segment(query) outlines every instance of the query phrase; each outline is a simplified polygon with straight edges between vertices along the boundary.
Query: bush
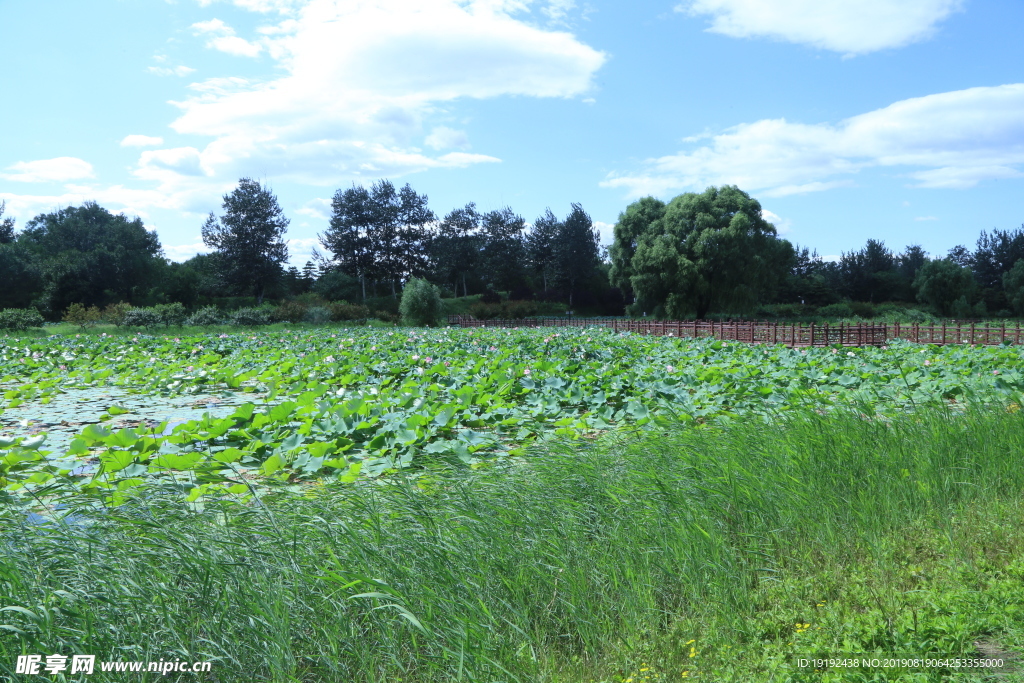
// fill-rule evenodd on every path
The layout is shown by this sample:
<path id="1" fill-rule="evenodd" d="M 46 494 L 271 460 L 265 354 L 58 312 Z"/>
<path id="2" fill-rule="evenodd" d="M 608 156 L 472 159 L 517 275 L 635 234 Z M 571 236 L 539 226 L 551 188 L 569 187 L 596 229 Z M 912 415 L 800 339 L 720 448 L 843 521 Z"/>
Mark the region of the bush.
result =
<path id="1" fill-rule="evenodd" d="M 502 313 L 500 304 L 493 303 L 486 303 L 479 301 L 469 306 L 468 313 L 473 317 L 482 320 L 486 320 L 499 318 Z"/>
<path id="2" fill-rule="evenodd" d="M 4 330 L 19 331 L 23 331 L 32 328 L 38 328 L 43 326 L 44 320 L 40 313 L 34 309 L 5 309 L 0 312 L 0 329 Z"/>
<path id="3" fill-rule="evenodd" d="M 125 316 L 132 307 L 129 303 L 122 301 L 115 304 L 110 304 L 105 307 L 102 313 L 102 318 L 107 322 L 115 325 L 119 327 L 124 325 Z"/>
<path id="4" fill-rule="evenodd" d="M 184 324 L 186 317 L 186 310 L 183 304 L 178 302 L 167 304 L 162 304 L 155 306 L 152 310 L 160 317 L 160 321 L 167 327 L 174 326 L 179 327 Z"/>
<path id="5" fill-rule="evenodd" d="M 435 286 L 422 279 L 413 278 L 406 285 L 403 290 L 400 306 L 400 313 L 403 324 L 415 326 L 435 326 L 440 324 L 443 308 L 439 289 Z"/>
<path id="6" fill-rule="evenodd" d="M 273 320 L 281 322 L 298 323 L 303 321 L 309 306 L 297 301 L 291 300 L 282 303 L 273 309 L 271 316 Z"/>
<path id="7" fill-rule="evenodd" d="M 216 306 L 206 306 L 196 311 L 186 319 L 186 323 L 191 326 L 202 326 L 217 325 L 222 323 L 223 319 L 219 310 Z"/>
<path id="8" fill-rule="evenodd" d="M 135 327 L 152 328 L 163 323 L 160 314 L 152 308 L 131 308 L 125 313 L 122 324 L 127 327 Z"/>
<path id="9" fill-rule="evenodd" d="M 817 313 L 819 317 L 828 318 L 849 318 L 854 316 L 854 310 L 849 303 L 835 303 L 819 308 Z"/>
<path id="10" fill-rule="evenodd" d="M 487 304 L 497 304 L 501 302 L 501 298 L 499 294 L 488 288 L 480 298 L 480 302 Z"/>
<path id="11" fill-rule="evenodd" d="M 397 325 L 401 322 L 401 315 L 382 310 L 373 311 L 372 317 L 382 322 Z"/>
<path id="12" fill-rule="evenodd" d="M 536 315 L 538 310 L 537 304 L 532 301 L 514 300 L 501 303 L 502 317 L 509 319 L 522 319 L 527 317 Z"/>
<path id="13" fill-rule="evenodd" d="M 351 304 L 341 300 L 341 302 L 331 303 L 328 307 L 330 312 L 331 320 L 337 322 L 364 320 L 370 317 L 370 312 L 366 306 Z"/>
<path id="14" fill-rule="evenodd" d="M 320 306 L 312 306 L 307 309 L 303 318 L 304 322 L 315 324 L 321 324 L 329 322 L 331 319 L 331 312 L 328 308 Z"/>
<path id="15" fill-rule="evenodd" d="M 95 325 L 100 321 L 102 315 L 99 309 L 95 305 L 87 308 L 82 303 L 73 303 L 68 308 L 63 315 L 62 320 L 65 322 L 76 325 L 83 331 L 88 327 Z"/>
<path id="16" fill-rule="evenodd" d="M 229 322 L 234 325 L 251 327 L 267 325 L 271 323 L 271 318 L 270 313 L 267 309 L 261 308 L 241 308 L 232 312 L 229 316 Z"/>
<path id="17" fill-rule="evenodd" d="M 854 315 L 862 318 L 869 319 L 875 317 L 875 307 L 872 303 L 866 302 L 851 302 L 849 305 Z"/>

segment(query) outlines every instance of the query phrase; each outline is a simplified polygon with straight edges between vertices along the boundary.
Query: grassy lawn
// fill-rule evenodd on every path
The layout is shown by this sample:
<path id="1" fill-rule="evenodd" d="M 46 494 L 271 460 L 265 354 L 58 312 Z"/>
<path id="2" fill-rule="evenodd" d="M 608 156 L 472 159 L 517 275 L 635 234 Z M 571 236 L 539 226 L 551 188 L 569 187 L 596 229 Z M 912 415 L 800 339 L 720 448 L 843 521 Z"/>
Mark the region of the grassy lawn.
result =
<path id="1" fill-rule="evenodd" d="M 400 475 L 355 484 L 309 484 L 299 493 L 269 494 L 246 505 L 212 501 L 198 514 L 179 497 L 148 489 L 117 509 L 78 511 L 61 523 L 32 522 L 13 507 L 0 513 L 0 675 L 13 678 L 14 658 L 23 653 L 91 653 L 100 658 L 214 660 L 209 674 L 133 675 L 131 680 L 278 681 L 521 681 L 639 683 L 661 681 L 953 681 L 1021 680 L 1013 661 L 1024 648 L 1024 413 L 989 407 L 952 415 L 936 408 L 870 421 L 848 412 L 794 411 L 770 425 L 754 415 L 717 427 L 620 430 L 599 439 L 539 444 L 530 455 L 463 472 L 447 470 L 409 480 Z M 939 657 L 995 655 L 1009 662 L 999 676 L 941 668 L 812 671 L 794 664 L 798 655 L 837 656 L 841 653 Z M 97 673 L 81 680 L 122 681 L 125 675 Z"/>

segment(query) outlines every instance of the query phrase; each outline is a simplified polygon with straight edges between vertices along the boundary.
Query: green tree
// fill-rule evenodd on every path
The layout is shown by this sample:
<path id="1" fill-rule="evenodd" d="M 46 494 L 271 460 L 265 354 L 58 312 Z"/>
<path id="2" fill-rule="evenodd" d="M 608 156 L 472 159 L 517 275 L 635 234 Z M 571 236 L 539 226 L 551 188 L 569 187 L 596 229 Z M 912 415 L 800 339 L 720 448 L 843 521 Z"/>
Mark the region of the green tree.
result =
<path id="1" fill-rule="evenodd" d="M 43 288 L 39 302 L 51 315 L 58 316 L 73 303 L 81 303 L 87 306 L 100 305 L 120 299 L 131 300 L 146 296 L 164 262 L 161 246 L 155 233 L 147 230 L 140 218 L 129 219 L 122 214 L 115 215 L 92 201 L 80 207 L 69 207 L 34 217 L 17 237 L 17 244 L 32 252 L 38 265 Z"/>
<path id="2" fill-rule="evenodd" d="M 455 209 L 448 213 L 440 223 L 437 234 L 431 243 L 431 253 L 434 265 L 433 269 L 440 282 L 453 282 L 454 293 L 458 296 L 458 287 L 461 280 L 463 296 L 468 296 L 467 277 L 476 273 L 480 263 L 483 237 L 480 231 L 481 217 L 476 208 L 475 203 L 471 202 L 464 207 Z"/>
<path id="3" fill-rule="evenodd" d="M 319 237 L 321 244 L 332 253 L 331 265 L 336 265 L 344 272 L 362 281 L 364 301 L 367 280 L 389 282 L 393 296 L 397 298 L 397 285 L 410 277 L 424 273 L 429 265 L 428 253 L 435 216 L 428 206 L 428 197 L 417 193 L 407 184 L 398 191 L 390 181 L 380 180 L 369 189 L 354 186 L 348 190 L 336 192 L 332 201 L 332 214 L 328 230 Z"/>
<path id="4" fill-rule="evenodd" d="M 634 217 L 634 226 L 617 228 L 614 259 L 620 260 L 615 275 L 621 279 L 627 271 L 636 300 L 629 309 L 632 314 L 649 311 L 659 316 L 681 317 L 694 312 L 701 319 L 713 310 L 744 311 L 759 301 L 770 300 L 790 269 L 794 256 L 792 244 L 778 238 L 774 226 L 762 217 L 760 203 L 734 186 L 711 187 L 702 193 L 688 193 L 675 197 L 665 208 L 663 216 L 659 217 L 650 202 L 626 214 Z M 633 248 L 627 240 L 635 235 L 635 250 L 626 268 L 621 259 Z M 645 227 L 640 223 L 644 217 L 653 219 Z"/>
<path id="5" fill-rule="evenodd" d="M 216 250 L 224 269 L 224 275 L 229 283 L 242 289 L 251 291 L 261 305 L 267 288 L 281 276 L 282 264 L 288 260 L 288 251 L 284 236 L 290 221 L 285 218 L 275 195 L 256 180 L 241 178 L 237 188 L 223 197 L 224 215 L 218 220 L 212 211 L 202 229 L 204 244 Z"/>
<path id="6" fill-rule="evenodd" d="M 543 290 L 547 291 L 555 276 L 555 245 L 559 234 L 562 229 L 562 223 L 553 213 L 550 208 L 547 208 L 545 214 L 537 218 L 526 238 L 527 255 L 530 266 L 534 272 L 540 275 L 542 280 Z"/>
<path id="7" fill-rule="evenodd" d="M 1002 277 L 1002 283 L 1006 296 L 1008 302 L 1014 311 L 1019 316 L 1024 316 L 1024 259 L 1019 259 Z"/>
<path id="8" fill-rule="evenodd" d="M 554 268 L 557 280 L 568 292 L 568 302 L 571 310 L 579 285 L 595 275 L 599 262 L 599 233 L 593 227 L 591 218 L 578 203 L 573 203 L 569 214 L 559 227 L 553 247 Z"/>
<path id="9" fill-rule="evenodd" d="M 42 274 L 39 259 L 26 245 L 15 242 L 6 244 L 0 242 L 0 309 L 28 308 L 42 294 L 43 286 Z"/>
<path id="10" fill-rule="evenodd" d="M 399 310 L 404 324 L 414 326 L 435 326 L 440 324 L 443 310 L 443 304 L 437 286 L 418 278 L 412 278 L 406 284 L 403 290 Z"/>
<path id="11" fill-rule="evenodd" d="M 973 274 L 969 268 L 961 266 L 949 259 L 940 259 L 927 262 L 918 269 L 913 285 L 919 301 L 929 304 L 939 316 L 948 316 L 955 312 L 963 316 L 965 306 L 969 304 L 976 291 L 976 285 Z"/>
<path id="12" fill-rule="evenodd" d="M 522 282 L 524 278 L 526 262 L 526 247 L 523 236 L 526 226 L 524 219 L 508 207 L 485 213 L 481 219 L 481 234 L 482 238 L 481 265 L 482 273 L 489 286 L 494 289 L 511 290 Z"/>
<path id="13" fill-rule="evenodd" d="M 890 300 L 899 292 L 901 279 L 898 269 L 898 258 L 881 241 L 869 239 L 864 248 L 859 251 L 842 254 L 839 265 L 842 281 L 843 293 L 854 301 L 880 302 Z"/>
<path id="14" fill-rule="evenodd" d="M 653 197 L 645 197 L 631 204 L 619 216 L 615 226 L 613 243 L 609 250 L 611 261 L 609 275 L 610 283 L 619 288 L 628 296 L 634 296 L 632 288 L 632 278 L 634 274 L 632 261 L 641 237 L 649 232 L 655 232 L 661 229 L 660 222 L 664 215 L 666 207 L 665 203 Z"/>
<path id="15" fill-rule="evenodd" d="M 13 217 L 2 218 L 6 208 L 6 201 L 0 201 L 0 244 L 8 244 L 14 241 L 15 236 L 14 231 L 15 221 Z"/>

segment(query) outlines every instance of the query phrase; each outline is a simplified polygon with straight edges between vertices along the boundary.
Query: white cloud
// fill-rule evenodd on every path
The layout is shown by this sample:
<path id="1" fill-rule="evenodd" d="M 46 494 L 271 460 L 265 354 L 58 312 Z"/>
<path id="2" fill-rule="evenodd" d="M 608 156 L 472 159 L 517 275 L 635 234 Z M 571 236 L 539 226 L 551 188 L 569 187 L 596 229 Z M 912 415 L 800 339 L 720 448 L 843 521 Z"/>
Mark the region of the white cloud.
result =
<path id="1" fill-rule="evenodd" d="M 599 234 L 599 241 L 601 245 L 610 246 L 614 241 L 614 224 L 595 220 L 592 223 L 594 228 L 598 230 Z"/>
<path id="2" fill-rule="evenodd" d="M 444 126 L 439 126 L 434 128 L 430 134 L 425 139 L 425 144 L 435 150 L 450 149 L 468 149 L 470 146 L 467 134 L 463 131 L 459 130 L 455 130 Z"/>
<path id="3" fill-rule="evenodd" d="M 974 88 L 899 101 L 890 106 L 846 119 L 834 125 L 791 123 L 780 118 L 739 125 L 713 137 L 706 146 L 648 161 L 640 174 L 612 174 L 602 186 L 626 188 L 631 195 L 664 194 L 672 190 L 730 184 L 771 197 L 818 191 L 851 184 L 853 176 L 863 169 L 883 167 L 904 168 L 916 187 L 939 188 L 966 188 L 988 179 L 1021 177 L 1024 164 L 1024 83 Z"/>
<path id="4" fill-rule="evenodd" d="M 192 28 L 197 35 L 208 35 L 206 46 L 213 49 L 237 56 L 256 57 L 264 49 L 261 44 L 248 41 L 236 35 L 234 29 L 217 18 L 210 20 L 193 24 Z"/>
<path id="5" fill-rule="evenodd" d="M 207 253 L 211 251 L 203 242 L 201 236 L 196 236 L 193 242 L 188 244 L 174 245 L 163 245 L 164 254 L 169 259 L 176 262 L 184 262 L 198 254 Z"/>
<path id="6" fill-rule="evenodd" d="M 158 146 L 163 144 L 163 138 L 159 137 L 155 137 L 137 134 L 133 134 L 125 137 L 120 144 L 123 147 L 135 147 Z"/>
<path id="7" fill-rule="evenodd" d="M 963 0 L 819 0 L 687 0 L 676 7 L 677 11 L 712 17 L 709 31 L 737 38 L 766 37 L 817 47 L 851 55 L 899 47 L 928 38 L 934 33 L 936 25 L 963 6 Z"/>
<path id="8" fill-rule="evenodd" d="M 59 157 L 57 158 L 24 162 L 18 162 L 6 168 L 11 173 L 0 173 L 0 177 L 11 181 L 36 183 L 45 182 L 58 182 L 93 177 L 94 173 L 92 165 L 84 160 L 73 157 Z"/>
<path id="9" fill-rule="evenodd" d="M 320 247 L 318 238 L 295 238 L 286 240 L 289 252 L 289 264 L 300 268 L 308 261 L 312 260 L 312 255 L 313 249 Z"/>
<path id="10" fill-rule="evenodd" d="M 790 219 L 784 219 L 774 212 L 767 210 L 762 210 L 761 213 L 762 218 L 775 226 L 778 234 L 782 235 L 790 233 L 792 223 Z"/>
<path id="11" fill-rule="evenodd" d="M 174 67 L 152 66 L 148 67 L 148 72 L 161 76 L 185 76 L 196 71 L 195 69 L 184 65 L 179 65 Z"/>
<path id="12" fill-rule="evenodd" d="M 460 99 L 517 96 L 567 98 L 585 96 L 606 56 L 563 30 L 544 28 L 543 10 L 569 9 L 570 4 L 560 0 L 234 0 L 233 5 L 254 11 L 277 14 L 276 23 L 258 28 L 253 46 L 275 62 L 271 76 L 264 80 L 227 75 L 191 84 L 188 98 L 174 103 L 182 113 L 170 126 L 179 133 L 210 138 L 204 146 L 143 150 L 133 173 L 137 178 L 154 183 L 150 206 L 202 214 L 219 205 L 220 197 L 234 187 L 239 177 L 255 176 L 328 187 L 423 171 L 500 162 L 495 156 L 469 152 L 466 133 L 435 124 L 436 118 L 451 120 L 452 103 Z M 192 24 L 192 30 L 213 49 L 253 55 L 257 49 L 217 40 L 238 37 L 233 29 L 218 18 Z M 325 214 L 312 205 L 299 210 L 304 215 Z M 141 196 L 124 198 L 134 206 L 140 206 Z M 169 58 L 157 54 L 154 59 L 163 66 Z M 110 188 L 110 195 L 123 194 L 123 188 Z"/>

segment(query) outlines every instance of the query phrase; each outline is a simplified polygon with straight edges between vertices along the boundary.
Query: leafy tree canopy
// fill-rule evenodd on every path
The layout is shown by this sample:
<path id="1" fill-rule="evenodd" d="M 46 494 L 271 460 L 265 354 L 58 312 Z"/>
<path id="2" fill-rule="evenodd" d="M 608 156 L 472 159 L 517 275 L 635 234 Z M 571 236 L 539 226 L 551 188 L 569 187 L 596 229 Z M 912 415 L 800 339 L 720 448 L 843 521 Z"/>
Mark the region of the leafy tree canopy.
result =
<path id="1" fill-rule="evenodd" d="M 92 201 L 80 207 L 69 207 L 34 217 L 17 237 L 17 243 L 33 253 L 38 264 L 43 285 L 41 304 L 52 312 L 61 312 L 73 303 L 102 305 L 111 301 L 130 300 L 144 294 L 151 282 L 157 264 L 162 262 L 162 249 L 156 234 L 146 229 L 140 218 L 129 219 L 122 214 L 113 214 Z"/>
<path id="2" fill-rule="evenodd" d="M 762 217 L 760 203 L 734 185 L 720 188 L 711 187 L 702 193 L 688 193 L 675 197 L 661 212 L 655 200 L 642 200 L 626 211 L 616 228 L 616 241 L 612 254 L 615 276 L 619 281 L 627 274 L 636 299 L 630 310 L 635 313 L 650 311 L 659 316 L 680 317 L 693 313 L 702 318 L 711 310 L 739 311 L 749 309 L 756 301 L 769 300 L 789 269 L 794 256 L 793 246 L 787 241 L 778 239 L 774 226 Z"/>
<path id="3" fill-rule="evenodd" d="M 965 304 L 975 295 L 976 284 L 971 270 L 948 259 L 941 259 L 927 262 L 919 268 L 913 284 L 919 301 L 929 304 L 940 316 L 947 316 L 954 313 L 965 315 L 962 310 L 954 310 L 956 303 L 962 299 Z"/>

